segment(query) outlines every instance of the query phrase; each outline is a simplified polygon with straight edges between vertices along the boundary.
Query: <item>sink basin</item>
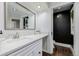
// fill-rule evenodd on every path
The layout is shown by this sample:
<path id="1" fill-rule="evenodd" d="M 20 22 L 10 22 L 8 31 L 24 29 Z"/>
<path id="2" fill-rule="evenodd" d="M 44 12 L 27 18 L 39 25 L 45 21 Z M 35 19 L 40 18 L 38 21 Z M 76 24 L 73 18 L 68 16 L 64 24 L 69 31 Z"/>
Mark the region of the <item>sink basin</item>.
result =
<path id="1" fill-rule="evenodd" d="M 13 39 L 8 39 L 3 42 L 7 43 L 11 43 L 23 41 L 26 40 L 24 41 L 28 41 L 32 38 L 22 37 L 21 38 Z"/>
<path id="2" fill-rule="evenodd" d="M 33 39 L 34 39 L 34 35 L 29 35 L 27 36 L 22 36 L 18 38 L 14 39 L 15 38 L 11 38 L 5 39 L 6 38 L 1 38 L 0 41 L 6 43 L 11 43 L 24 41 L 29 41 Z"/>
<path id="3" fill-rule="evenodd" d="M 2 42 L 9 43 L 14 41 L 11 39 L 7 39 L 4 41 Z"/>
<path id="4" fill-rule="evenodd" d="M 34 36 L 21 36 L 20 39 L 34 39 Z"/>

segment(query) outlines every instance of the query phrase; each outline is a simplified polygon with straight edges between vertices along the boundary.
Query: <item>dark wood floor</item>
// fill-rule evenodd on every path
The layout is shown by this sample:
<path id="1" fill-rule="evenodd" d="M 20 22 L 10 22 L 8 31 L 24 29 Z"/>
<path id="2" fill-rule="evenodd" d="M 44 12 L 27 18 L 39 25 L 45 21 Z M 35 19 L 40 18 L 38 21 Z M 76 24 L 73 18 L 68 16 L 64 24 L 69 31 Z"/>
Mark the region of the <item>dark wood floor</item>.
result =
<path id="1" fill-rule="evenodd" d="M 55 46 L 54 50 L 52 54 L 47 53 L 43 51 L 43 56 L 73 56 L 72 51 L 68 48 L 59 46 Z"/>

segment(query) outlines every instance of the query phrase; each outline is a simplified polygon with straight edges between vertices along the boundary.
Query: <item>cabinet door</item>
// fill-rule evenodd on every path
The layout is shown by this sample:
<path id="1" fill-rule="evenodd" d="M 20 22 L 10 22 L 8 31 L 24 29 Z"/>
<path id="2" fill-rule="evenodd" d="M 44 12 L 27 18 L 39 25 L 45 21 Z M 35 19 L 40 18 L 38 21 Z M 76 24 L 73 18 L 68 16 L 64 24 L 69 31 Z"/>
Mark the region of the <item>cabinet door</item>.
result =
<path id="1" fill-rule="evenodd" d="M 30 51 L 29 50 L 27 54 L 27 50 L 25 53 L 24 51 L 24 56 L 42 56 L 42 40 L 38 40 L 40 41 L 36 41 L 32 46 L 32 48 Z"/>
<path id="2" fill-rule="evenodd" d="M 42 56 L 42 40 L 39 41 L 40 44 L 39 44 L 34 48 L 33 53 L 34 56 Z"/>
<path id="3" fill-rule="evenodd" d="M 33 55 L 34 56 L 42 56 L 42 52 L 40 47 L 36 47 L 38 48 L 35 48 L 33 52 L 32 51 Z"/>
<path id="4" fill-rule="evenodd" d="M 39 40 L 35 42 L 31 45 L 32 46 L 28 48 L 29 50 L 27 52 L 27 49 L 21 53 L 20 52 L 20 56 L 37 56 L 42 55 L 42 40 Z"/>

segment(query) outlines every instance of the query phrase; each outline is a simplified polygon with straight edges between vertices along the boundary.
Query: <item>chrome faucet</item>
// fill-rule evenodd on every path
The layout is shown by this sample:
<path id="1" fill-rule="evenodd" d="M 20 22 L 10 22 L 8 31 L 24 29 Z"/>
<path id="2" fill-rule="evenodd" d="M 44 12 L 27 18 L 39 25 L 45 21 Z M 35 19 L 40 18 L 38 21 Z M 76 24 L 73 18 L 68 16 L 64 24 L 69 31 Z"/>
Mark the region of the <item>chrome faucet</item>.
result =
<path id="1" fill-rule="evenodd" d="M 42 31 L 38 30 L 35 32 L 42 33 L 40 32 Z"/>
<path id="2" fill-rule="evenodd" d="M 14 39 L 19 38 L 19 33 L 17 31 L 16 33 L 13 37 Z"/>

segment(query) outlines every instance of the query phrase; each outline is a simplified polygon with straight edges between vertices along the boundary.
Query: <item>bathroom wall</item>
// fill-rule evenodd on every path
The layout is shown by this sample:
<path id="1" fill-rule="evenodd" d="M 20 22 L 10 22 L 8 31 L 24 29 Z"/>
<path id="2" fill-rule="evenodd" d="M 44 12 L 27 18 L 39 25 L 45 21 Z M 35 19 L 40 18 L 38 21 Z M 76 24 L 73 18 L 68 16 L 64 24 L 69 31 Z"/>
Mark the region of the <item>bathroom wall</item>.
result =
<path id="1" fill-rule="evenodd" d="M 3 2 L 0 2 L 0 30 L 4 30 L 4 6 Z"/>
<path id="2" fill-rule="evenodd" d="M 75 2 L 77 3 L 74 3 L 74 27 L 75 25 L 74 32 L 75 30 L 74 37 L 74 49 L 75 55 L 78 55 L 79 57 L 79 2 Z"/>
<path id="3" fill-rule="evenodd" d="M 36 26 L 36 30 L 40 30 L 42 32 L 48 33 L 49 35 L 46 43 L 46 40 L 43 42 L 47 44 L 47 45 L 46 49 L 43 50 L 49 53 L 52 53 L 53 51 L 53 39 L 51 33 L 52 32 L 51 27 L 51 20 L 52 22 L 51 15 L 52 17 L 51 13 L 52 15 L 51 10 L 52 9 L 49 9 L 45 11 L 38 14 L 37 13 Z"/>
<path id="4" fill-rule="evenodd" d="M 49 10 L 45 11 L 41 13 L 37 14 L 36 26 L 36 30 L 40 30 L 42 32 L 50 32 L 51 30 L 51 12 L 52 11 Z"/>

